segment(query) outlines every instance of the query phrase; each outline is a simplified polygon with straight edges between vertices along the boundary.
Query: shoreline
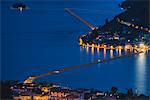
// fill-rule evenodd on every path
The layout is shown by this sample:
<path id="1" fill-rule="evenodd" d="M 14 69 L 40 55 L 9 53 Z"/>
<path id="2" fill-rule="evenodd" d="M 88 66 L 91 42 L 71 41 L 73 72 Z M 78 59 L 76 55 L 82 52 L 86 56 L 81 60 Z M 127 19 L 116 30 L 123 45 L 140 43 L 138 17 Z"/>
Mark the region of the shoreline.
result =
<path id="1" fill-rule="evenodd" d="M 13 98 L 15 100 L 26 98 L 39 98 L 42 100 L 54 100 L 54 97 L 56 100 L 56 98 L 60 100 L 63 99 L 68 99 L 70 100 L 73 96 L 74 100 L 76 98 L 79 100 L 83 100 L 80 98 L 87 99 L 91 98 L 94 99 L 111 99 L 115 100 L 126 99 L 135 99 L 148 100 L 150 96 L 150 95 L 148 95 L 141 93 L 136 89 L 129 88 L 125 89 L 127 91 L 120 91 L 118 87 L 112 86 L 110 89 L 106 90 L 102 90 L 91 88 L 90 89 L 84 88 L 73 88 L 61 86 L 54 83 L 42 82 L 40 82 L 29 84 L 18 83 L 18 81 L 14 81 L 13 80 L 9 81 L 1 81 L 1 86 L 2 86 L 1 90 L 3 94 L 0 96 L 2 96 L 1 98 L 7 99 L 11 99 Z"/>

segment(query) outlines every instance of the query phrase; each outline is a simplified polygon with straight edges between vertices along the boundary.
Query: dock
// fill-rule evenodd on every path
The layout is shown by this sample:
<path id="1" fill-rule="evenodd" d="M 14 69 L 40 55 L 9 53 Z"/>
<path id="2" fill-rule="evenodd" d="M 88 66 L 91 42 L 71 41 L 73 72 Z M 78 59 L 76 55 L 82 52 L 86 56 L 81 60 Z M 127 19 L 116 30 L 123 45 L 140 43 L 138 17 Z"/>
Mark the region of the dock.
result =
<path id="1" fill-rule="evenodd" d="M 83 23 L 91 29 L 94 30 L 95 28 L 96 27 L 85 20 L 81 18 L 81 17 L 77 15 L 72 11 L 70 10 L 72 9 L 66 8 L 64 10 L 77 19 Z"/>

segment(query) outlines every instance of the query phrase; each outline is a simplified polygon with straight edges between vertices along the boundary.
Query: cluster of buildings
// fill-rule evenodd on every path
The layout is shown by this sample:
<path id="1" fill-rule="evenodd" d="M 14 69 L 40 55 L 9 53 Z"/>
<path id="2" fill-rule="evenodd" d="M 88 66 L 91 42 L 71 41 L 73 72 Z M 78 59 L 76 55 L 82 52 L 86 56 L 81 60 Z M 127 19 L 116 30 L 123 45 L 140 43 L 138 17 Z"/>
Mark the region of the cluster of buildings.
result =
<path id="1" fill-rule="evenodd" d="M 32 84 L 19 84 L 11 87 L 13 98 L 15 100 L 78 100 L 82 99 L 83 96 L 82 95 L 83 91 L 80 90 L 76 90 L 70 89 L 66 87 L 61 87 L 58 85 L 47 86 L 43 86 L 31 83 Z"/>
<path id="2" fill-rule="evenodd" d="M 133 50 L 144 51 L 144 52 L 148 50 L 150 50 L 150 47 L 148 43 L 148 45 L 142 42 L 137 43 L 133 43 L 132 40 L 128 40 L 127 42 L 119 42 L 119 40 L 125 40 L 125 37 L 121 37 L 120 39 L 119 35 L 113 35 L 115 36 L 109 35 L 107 35 L 107 33 L 104 35 L 98 35 L 96 38 L 97 41 L 91 41 L 89 42 L 87 37 L 88 36 L 84 35 L 79 38 L 79 44 L 80 46 L 89 47 L 95 48 L 106 49 L 112 49 L 110 50 L 116 49 L 120 49 L 121 51 L 121 49 L 133 51 Z M 107 38 L 107 40 L 103 41 L 104 40 L 101 40 L 105 38 Z"/>
<path id="3" fill-rule="evenodd" d="M 49 86 L 47 85 L 43 86 L 35 84 L 31 83 L 33 84 L 18 84 L 11 87 L 12 94 L 13 98 L 13 100 L 85 100 L 102 99 L 103 100 L 107 99 L 111 99 L 116 100 L 120 98 L 121 98 L 122 95 L 118 93 L 117 94 L 117 88 L 115 88 L 116 90 L 113 92 L 105 92 L 96 90 L 84 89 L 71 89 L 67 87 L 62 87 L 58 85 L 53 85 Z"/>
<path id="4" fill-rule="evenodd" d="M 117 18 L 117 21 L 122 24 L 126 25 L 130 27 L 144 31 L 149 32 L 150 34 L 150 29 L 147 27 L 136 25 L 133 23 L 125 21 L 119 18 Z M 134 19 L 131 20 L 134 21 Z"/>
<path id="5" fill-rule="evenodd" d="M 148 0 L 140 1 L 129 1 L 125 0 L 124 2 L 120 4 L 120 7 L 126 10 L 115 16 L 112 20 L 108 21 L 108 19 L 106 19 L 105 24 L 101 26 L 97 29 L 92 30 L 92 31 L 85 35 L 80 36 L 79 39 L 79 44 L 82 46 L 98 48 L 115 49 L 125 49 L 123 48 L 133 49 L 141 47 L 141 43 L 142 44 L 144 44 L 144 46 L 142 45 L 142 49 L 144 47 L 144 49 L 149 49 L 150 47 L 150 32 L 149 19 L 148 15 L 149 13 L 148 11 L 149 7 L 148 5 L 149 1 Z M 139 13 L 140 12 L 142 13 Z"/>
<path id="6" fill-rule="evenodd" d="M 108 22 L 105 23 L 107 24 L 102 27 L 104 28 L 100 28 L 93 30 L 87 34 L 83 35 L 82 34 L 79 38 L 79 44 L 82 46 L 98 48 L 115 49 L 134 49 L 141 48 L 141 44 L 145 44 L 144 45 L 144 46 L 142 45 L 142 49 L 146 49 L 146 50 L 150 49 L 150 29 L 147 27 L 141 26 L 136 24 L 136 22 L 132 23 L 124 20 L 118 17 L 115 17 L 113 21 L 111 21 L 108 25 Z"/>
<path id="7" fill-rule="evenodd" d="M 52 85 L 50 86 L 46 85 L 30 84 L 18 84 L 11 87 L 11 88 L 13 99 L 14 100 L 112 100 L 129 99 L 134 98 L 135 100 L 138 99 L 144 100 L 148 100 L 149 96 L 141 95 L 134 94 L 132 89 L 128 89 L 127 93 L 122 93 L 117 91 L 119 90 L 115 87 L 112 87 L 110 92 L 106 91 L 107 92 L 91 89 L 73 89 L 66 87 L 62 87 L 58 85 Z"/>

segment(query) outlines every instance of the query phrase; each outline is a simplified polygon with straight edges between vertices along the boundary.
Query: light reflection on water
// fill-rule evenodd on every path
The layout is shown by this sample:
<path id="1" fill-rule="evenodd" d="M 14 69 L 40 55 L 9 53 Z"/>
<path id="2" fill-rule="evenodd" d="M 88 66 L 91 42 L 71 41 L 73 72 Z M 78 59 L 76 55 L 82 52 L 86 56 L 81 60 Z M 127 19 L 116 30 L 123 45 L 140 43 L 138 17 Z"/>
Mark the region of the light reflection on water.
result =
<path id="1" fill-rule="evenodd" d="M 110 50 L 110 58 L 113 58 L 113 50 Z"/>
<path id="2" fill-rule="evenodd" d="M 119 56 L 123 55 L 122 54 L 122 50 L 121 49 L 117 50 L 119 51 Z"/>
<path id="3" fill-rule="evenodd" d="M 98 47 L 97 49 L 97 53 L 99 56 L 99 52 L 100 52 Z"/>
<path id="4" fill-rule="evenodd" d="M 104 47 L 103 51 L 104 50 L 103 52 L 104 56 L 105 59 L 106 57 L 106 49 Z"/>
<path id="5" fill-rule="evenodd" d="M 138 94 L 143 93 L 147 93 L 148 84 L 147 83 L 147 76 L 148 72 L 146 68 L 147 68 L 148 64 L 147 66 L 148 61 L 147 63 L 147 58 L 146 53 L 147 53 L 148 55 L 148 51 L 145 53 L 141 53 L 141 54 L 135 56 L 138 58 L 135 58 L 135 74 L 133 76 L 135 80 L 133 84 L 135 84 L 135 85 L 134 89 L 138 91 L 136 91 Z M 97 60 L 98 58 L 103 59 L 112 58 L 116 56 L 123 56 L 125 54 L 130 53 L 128 52 L 133 53 L 133 49 L 131 50 L 123 50 L 119 49 L 113 50 L 102 49 L 96 48 L 98 49 L 86 47 L 85 50 L 82 51 L 86 51 L 86 55 L 87 53 L 91 59 L 91 61 Z M 100 64 L 98 64 L 98 67 L 100 67 Z M 91 58 L 90 56 L 91 54 Z"/>
<path id="6" fill-rule="evenodd" d="M 92 47 L 91 52 L 93 56 L 94 54 L 94 47 Z"/>
<path id="7" fill-rule="evenodd" d="M 29 6 L 34 9 L 32 9 L 22 13 L 23 14 L 19 14 L 15 11 L 10 11 L 9 7 L 12 3 L 7 1 L 3 6 L 2 12 L 8 12 L 1 15 L 3 19 L 1 23 L 5 23 L 4 28 L 2 31 L 4 37 L 7 37 L 2 40 L 4 44 L 4 54 L 2 58 L 4 58 L 3 68 L 8 69 L 7 71 L 5 70 L 2 71 L 2 75 L 7 76 L 3 79 L 12 79 L 21 80 L 30 75 L 35 75 L 49 71 L 55 69 L 60 69 L 57 67 L 68 67 L 73 65 L 77 65 L 80 63 L 86 63 L 91 61 L 91 56 L 95 60 L 98 58 L 97 55 L 102 59 L 109 55 L 109 50 L 104 49 L 104 53 L 100 48 L 99 54 L 96 53 L 96 48 L 91 54 L 91 48 L 80 47 L 80 51 L 77 45 L 75 44 L 81 31 L 82 34 L 88 31 L 88 29 L 84 28 L 84 24 L 80 25 L 74 21 L 72 17 L 65 12 L 64 13 L 64 8 L 67 7 L 85 8 L 94 10 L 97 9 L 101 9 L 108 8 L 105 10 L 115 10 L 114 14 L 104 13 L 103 15 L 91 12 L 93 13 L 86 15 L 81 15 L 81 11 L 74 11 L 81 16 L 97 26 L 104 23 L 106 18 L 111 18 L 123 10 L 119 10 L 117 5 L 119 0 L 110 3 L 99 0 L 99 2 L 94 3 L 93 1 L 87 2 L 87 0 L 84 4 L 82 0 L 77 0 L 82 2 L 72 2 L 65 2 L 63 6 L 61 2 L 51 2 L 44 2 L 41 0 L 38 0 L 43 2 L 41 2 L 28 2 Z M 79 70 L 77 77 L 77 79 L 84 79 L 79 81 L 73 81 L 73 76 L 75 77 L 73 72 L 71 70 L 70 75 L 65 76 L 64 72 L 64 77 L 60 76 L 49 77 L 53 79 L 47 79 L 48 83 L 49 81 L 58 83 L 62 77 L 64 81 L 63 84 L 71 82 L 72 86 L 76 87 L 80 86 L 84 87 L 85 85 L 89 88 L 90 86 L 94 88 L 98 86 L 103 87 L 97 82 L 93 82 L 94 78 L 92 81 L 88 81 L 85 78 L 78 76 L 79 75 L 87 76 L 89 73 L 82 74 L 83 72 Z M 103 75 L 106 73 L 111 76 L 112 74 L 109 69 L 111 68 L 108 63 L 104 68 L 102 64 L 101 66 L 103 69 L 101 69 L 102 73 L 98 73 L 99 76 Z M 104 79 L 104 83 L 107 88 L 105 89 L 111 89 L 108 87 L 113 85 L 105 80 L 109 80 L 109 76 L 108 79 Z M 125 80 L 129 77 L 124 77 L 121 74 L 119 79 Z M 115 52 L 115 49 L 113 52 L 113 56 L 117 56 L 119 51 Z M 119 64 L 116 62 L 114 62 L 113 67 L 116 67 Z M 42 66 L 39 71 L 39 67 L 35 69 L 35 68 L 31 66 Z M 133 82 L 128 82 L 125 86 L 129 86 Z M 21 75 L 16 74 L 18 71 L 22 73 Z M 21 26 L 14 25 L 16 22 Z M 91 2 L 95 5 L 91 7 Z M 63 25 L 57 23 L 67 23 Z M 132 67 L 132 66 L 127 66 L 127 68 Z M 132 77 L 136 74 L 131 74 Z M 91 19 L 89 15 L 93 16 Z M 47 65 L 49 67 L 42 67 Z M 78 32 L 79 34 L 73 34 Z M 123 63 L 121 67 L 124 67 Z M 123 85 L 121 88 L 125 88 Z M 43 11 L 42 16 L 40 15 Z M 129 61 L 130 65 L 132 62 Z M 93 77 L 92 73 L 90 76 Z M 116 70 L 115 68 L 111 70 Z M 40 9 L 36 9 L 40 7 Z M 37 24 L 39 28 L 37 28 Z M 80 56 L 78 53 L 80 52 Z M 138 80 L 138 75 L 137 78 Z M 112 82 L 114 81 L 109 81 Z M 141 87 L 136 87 L 139 88 Z"/>
<path id="8" fill-rule="evenodd" d="M 136 88 L 141 90 L 138 90 L 139 93 L 145 93 L 146 91 L 147 86 L 146 88 L 147 84 L 146 83 L 146 71 L 147 73 L 146 68 L 146 55 L 144 53 L 140 53 L 142 54 L 139 54 L 136 60 L 135 77 L 136 76 L 135 80 Z"/>
<path id="9" fill-rule="evenodd" d="M 91 55 L 92 59 L 93 60 L 94 60 L 94 56 L 97 55 L 99 57 L 101 53 L 103 55 L 101 57 L 105 59 L 107 57 L 113 58 L 115 55 L 118 56 L 116 55 L 120 56 L 124 54 L 121 49 L 111 50 L 113 49 L 108 50 L 104 48 L 105 49 L 102 49 L 91 47 L 92 48 L 88 47 L 82 47 L 82 50 L 81 48 L 80 46 L 80 52 L 84 52 L 85 51 L 87 55 Z M 124 52 L 127 53 L 127 51 Z M 108 56 L 108 54 L 109 54 L 109 55 Z"/>
<path id="10" fill-rule="evenodd" d="M 88 55 L 89 51 L 89 47 L 86 47 L 86 52 Z"/>

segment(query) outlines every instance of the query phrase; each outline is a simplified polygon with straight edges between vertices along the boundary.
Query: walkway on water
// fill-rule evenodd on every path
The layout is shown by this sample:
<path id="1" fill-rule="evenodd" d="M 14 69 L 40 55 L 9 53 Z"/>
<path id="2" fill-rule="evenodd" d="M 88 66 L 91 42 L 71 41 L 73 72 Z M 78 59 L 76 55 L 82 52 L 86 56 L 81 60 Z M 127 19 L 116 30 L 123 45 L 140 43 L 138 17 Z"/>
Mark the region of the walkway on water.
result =
<path id="1" fill-rule="evenodd" d="M 39 77 L 44 77 L 50 75 L 62 73 L 64 72 L 73 70 L 86 67 L 89 67 L 93 65 L 106 62 L 110 62 L 110 61 L 122 58 L 128 57 L 142 53 L 144 53 L 142 51 L 140 52 L 137 51 L 137 53 L 131 53 L 123 55 L 124 56 L 119 56 L 111 58 L 105 60 L 101 60 L 99 59 L 96 61 L 91 62 L 89 63 L 76 66 L 74 66 L 70 67 L 57 70 L 52 71 L 47 73 L 41 74 L 37 76 L 30 77 L 23 82 L 25 83 L 31 83 L 36 79 L 41 78 Z"/>
<path id="2" fill-rule="evenodd" d="M 83 23 L 89 27 L 90 29 L 94 30 L 95 28 L 95 26 L 94 26 L 80 17 L 77 15 L 72 11 L 68 8 L 64 8 L 66 9 L 64 10 L 70 14 Z"/>
<path id="3" fill-rule="evenodd" d="M 111 58 L 105 60 L 101 60 L 99 59 L 96 61 L 91 62 L 86 64 L 83 64 L 78 66 L 74 66 L 66 68 L 65 68 L 58 70 L 53 71 L 45 74 L 42 74 L 36 77 L 41 77 L 50 75 L 51 74 L 56 74 L 61 73 L 67 71 L 69 71 L 80 68 L 92 66 L 92 65 L 102 63 L 107 62 L 118 59 L 127 57 L 139 54 L 140 53 L 144 53 L 142 52 L 138 52 L 136 53 L 132 53 L 126 54 L 122 56 L 119 56 Z"/>

